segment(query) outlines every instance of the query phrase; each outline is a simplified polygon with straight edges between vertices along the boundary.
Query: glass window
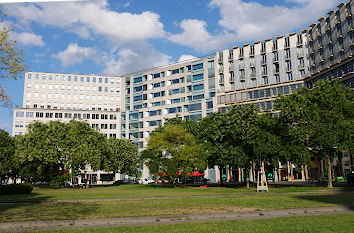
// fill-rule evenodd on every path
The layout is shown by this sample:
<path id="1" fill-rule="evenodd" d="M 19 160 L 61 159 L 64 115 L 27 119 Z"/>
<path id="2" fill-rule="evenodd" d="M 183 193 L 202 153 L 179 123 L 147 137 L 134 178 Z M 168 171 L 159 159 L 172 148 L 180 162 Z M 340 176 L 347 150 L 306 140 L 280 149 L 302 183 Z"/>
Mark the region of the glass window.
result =
<path id="1" fill-rule="evenodd" d="M 108 78 L 105 78 L 105 83 L 108 83 Z"/>
<path id="2" fill-rule="evenodd" d="M 137 83 L 142 82 L 142 77 L 138 77 L 134 78 L 134 83 Z"/>
<path id="3" fill-rule="evenodd" d="M 157 73 L 153 75 L 153 78 L 160 78 L 161 74 L 160 76 L 160 73 Z"/>
<path id="4" fill-rule="evenodd" d="M 90 82 L 90 77 L 86 77 L 86 82 Z"/>
<path id="5" fill-rule="evenodd" d="M 204 73 L 200 74 L 193 75 L 193 81 L 202 80 L 204 78 L 203 74 Z"/>
<path id="6" fill-rule="evenodd" d="M 84 82 L 84 77 L 81 77 L 80 80 L 82 82 Z"/>
<path id="7" fill-rule="evenodd" d="M 134 92 L 139 92 L 143 90 L 143 87 L 141 86 L 136 86 L 138 87 L 134 87 Z"/>
<path id="8" fill-rule="evenodd" d="M 201 103 L 193 103 L 195 104 L 191 104 L 188 106 L 188 110 L 191 111 L 196 111 L 201 110 L 201 107 L 202 109 Z"/>
<path id="9" fill-rule="evenodd" d="M 213 109 L 213 103 L 211 100 L 210 102 L 206 102 L 206 105 L 207 109 Z"/>
<path id="10" fill-rule="evenodd" d="M 193 91 L 205 90 L 204 89 L 204 84 L 196 84 L 198 85 L 193 85 Z"/>
<path id="11" fill-rule="evenodd" d="M 171 71 L 172 75 L 175 74 L 179 73 L 180 70 L 179 69 L 175 69 Z"/>
<path id="12" fill-rule="evenodd" d="M 141 101 L 143 99 L 143 95 L 137 95 L 139 96 L 134 96 L 133 100 L 134 98 L 134 102 L 137 101 Z"/>
<path id="13" fill-rule="evenodd" d="M 203 67 L 203 63 L 201 63 L 199 64 L 193 65 L 192 68 L 194 70 L 202 69 Z"/>

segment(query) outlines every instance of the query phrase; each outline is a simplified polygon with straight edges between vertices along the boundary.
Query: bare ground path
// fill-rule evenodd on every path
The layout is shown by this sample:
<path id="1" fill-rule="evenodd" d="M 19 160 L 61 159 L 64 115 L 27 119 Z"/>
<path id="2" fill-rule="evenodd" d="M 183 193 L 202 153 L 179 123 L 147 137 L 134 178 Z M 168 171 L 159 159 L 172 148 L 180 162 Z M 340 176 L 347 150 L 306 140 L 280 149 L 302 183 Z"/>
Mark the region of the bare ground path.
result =
<path id="1" fill-rule="evenodd" d="M 35 230 L 58 230 L 73 229 L 96 228 L 102 228 L 124 226 L 147 225 L 176 224 L 181 223 L 200 222 L 223 221 L 248 220 L 264 219 L 285 217 L 306 216 L 314 216 L 334 214 L 339 214 L 354 213 L 354 206 L 337 206 L 333 207 L 300 208 L 294 209 L 266 210 L 243 211 L 237 212 L 200 214 L 188 215 L 172 215 L 156 216 L 136 217 L 114 218 L 92 219 L 61 220 L 39 221 L 6 222 L 0 223 L 0 232 L 4 231 L 9 232 L 17 232 Z"/>
<path id="2" fill-rule="evenodd" d="M 143 200 L 164 199 L 187 198 L 201 198 L 224 197 L 230 197 L 245 196 L 274 195 L 278 195 L 307 194 L 334 193 L 332 194 L 339 193 L 354 193 L 354 191 L 328 190 L 330 191 L 316 191 L 294 192 L 285 192 L 263 193 L 256 193 L 236 194 L 232 194 L 210 195 L 202 195 L 180 196 L 167 196 L 145 197 L 135 197 L 113 198 L 100 198 L 78 199 L 65 199 L 43 200 L 0 200 L 0 204 L 14 204 L 37 203 L 46 202 L 59 203 L 67 202 L 69 203 L 82 202 L 86 202 L 109 201 L 113 201 L 136 200 Z"/>

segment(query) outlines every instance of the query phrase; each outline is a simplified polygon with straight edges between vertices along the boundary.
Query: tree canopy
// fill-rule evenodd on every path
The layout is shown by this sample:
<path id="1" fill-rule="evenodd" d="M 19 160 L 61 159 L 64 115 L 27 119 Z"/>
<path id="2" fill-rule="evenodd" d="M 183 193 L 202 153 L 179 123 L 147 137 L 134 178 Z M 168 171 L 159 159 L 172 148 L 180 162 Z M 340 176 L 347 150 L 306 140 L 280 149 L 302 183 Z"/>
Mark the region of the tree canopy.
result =
<path id="1" fill-rule="evenodd" d="M 143 160 L 149 168 L 151 173 L 165 176 L 165 179 L 174 182 L 179 177 L 185 178 L 190 173 L 197 170 L 203 170 L 207 167 L 206 156 L 202 147 L 197 143 L 193 135 L 189 133 L 181 125 L 167 124 L 167 125 L 152 133 L 149 140 L 147 149 L 142 154 L 142 158 Z"/>

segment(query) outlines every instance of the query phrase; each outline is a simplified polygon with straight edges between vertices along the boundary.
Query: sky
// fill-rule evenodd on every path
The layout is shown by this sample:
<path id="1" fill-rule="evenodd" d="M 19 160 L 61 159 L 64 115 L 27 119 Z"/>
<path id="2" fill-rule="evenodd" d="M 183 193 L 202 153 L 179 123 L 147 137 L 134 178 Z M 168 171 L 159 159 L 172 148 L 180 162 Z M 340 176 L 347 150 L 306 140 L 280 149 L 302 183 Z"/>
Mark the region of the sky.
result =
<path id="1" fill-rule="evenodd" d="M 17 40 L 17 46 L 23 50 L 28 71 L 110 75 L 118 76 L 144 69 L 211 54 L 221 50 L 294 32 L 300 32 L 321 17 L 326 15 L 329 10 L 334 9 L 342 1 L 334 0 L 79 0 L 75 1 L 41 0 L 34 1 L 26 0 L 0 0 L 0 7 L 6 12 L 6 16 L 0 15 L 0 26 L 12 26 L 11 39 Z M 21 78 L 17 80 L 0 79 L 0 85 L 5 87 L 12 100 L 12 107 L 6 108 L 0 108 L 0 128 L 11 132 L 13 108 L 17 106 L 22 107 L 23 84 L 25 80 Z"/>

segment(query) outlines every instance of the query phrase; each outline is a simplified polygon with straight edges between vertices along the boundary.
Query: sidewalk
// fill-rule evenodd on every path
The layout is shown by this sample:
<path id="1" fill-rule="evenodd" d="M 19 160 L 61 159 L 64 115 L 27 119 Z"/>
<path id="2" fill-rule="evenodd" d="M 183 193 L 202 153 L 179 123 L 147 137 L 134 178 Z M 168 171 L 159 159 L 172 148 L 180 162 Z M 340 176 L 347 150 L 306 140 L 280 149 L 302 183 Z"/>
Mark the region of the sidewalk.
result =
<path id="1" fill-rule="evenodd" d="M 158 216 L 136 217 L 115 218 L 93 219 L 60 220 L 40 221 L 5 222 L 0 223 L 0 231 L 15 232 L 37 230 L 57 230 L 72 229 L 95 228 L 102 228 L 124 226 L 147 225 L 175 224 L 182 223 L 200 222 L 223 221 L 248 220 L 286 217 L 305 216 L 312 216 L 336 214 L 354 213 L 354 206 L 336 206 L 334 207 L 300 208 L 296 209 L 265 210 L 227 213 L 213 213 L 189 215 L 172 215 Z"/>

